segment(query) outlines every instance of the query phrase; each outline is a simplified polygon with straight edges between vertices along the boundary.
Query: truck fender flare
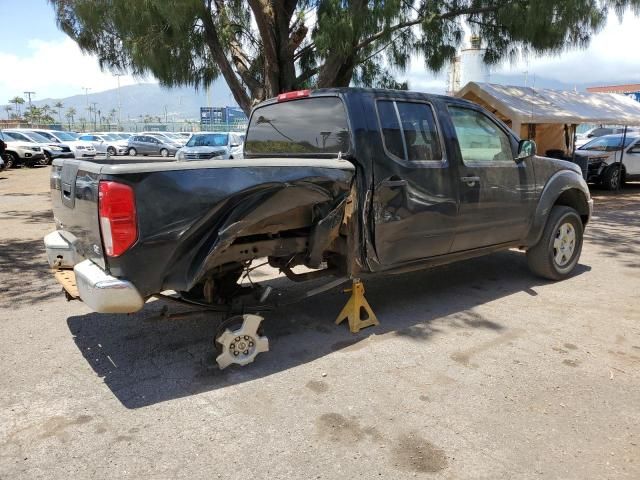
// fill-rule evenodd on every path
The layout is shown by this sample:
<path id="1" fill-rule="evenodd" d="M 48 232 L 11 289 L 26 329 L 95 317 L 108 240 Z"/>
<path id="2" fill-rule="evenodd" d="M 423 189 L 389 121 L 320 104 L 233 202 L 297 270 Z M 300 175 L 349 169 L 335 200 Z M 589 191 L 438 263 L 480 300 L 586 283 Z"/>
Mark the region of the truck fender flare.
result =
<path id="1" fill-rule="evenodd" d="M 569 206 L 577 210 L 585 225 L 589 219 L 590 211 L 588 202 L 589 194 L 588 186 L 580 174 L 571 170 L 561 170 L 553 175 L 546 183 L 541 193 L 527 238 L 526 245 L 530 247 L 538 243 L 541 237 L 551 210 L 555 205 L 560 204 Z"/>

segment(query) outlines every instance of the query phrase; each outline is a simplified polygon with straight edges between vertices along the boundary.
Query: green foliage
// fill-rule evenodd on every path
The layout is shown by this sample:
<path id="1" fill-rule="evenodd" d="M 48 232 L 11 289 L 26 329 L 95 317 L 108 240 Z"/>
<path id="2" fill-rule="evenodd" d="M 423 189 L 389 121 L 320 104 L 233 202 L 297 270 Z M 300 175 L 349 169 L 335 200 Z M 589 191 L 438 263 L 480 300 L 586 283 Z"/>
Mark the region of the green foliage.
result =
<path id="1" fill-rule="evenodd" d="M 55 9 L 59 26 L 87 52 L 97 54 L 103 68 L 140 75 L 152 74 L 165 86 L 183 85 L 206 86 L 222 74 L 238 103 L 247 111 L 253 103 L 283 91 L 301 88 L 346 86 L 350 84 L 391 88 L 408 88 L 408 84 L 396 82 L 397 73 L 405 72 L 413 58 L 423 58 L 426 70 L 438 71 L 454 58 L 463 41 L 465 27 L 482 38 L 487 64 L 524 55 L 547 53 L 557 54 L 569 48 L 585 47 L 593 34 L 602 28 L 609 14 L 622 15 L 630 8 L 634 14 L 640 13 L 640 0 L 368 0 L 151 0 L 50 0 Z"/>

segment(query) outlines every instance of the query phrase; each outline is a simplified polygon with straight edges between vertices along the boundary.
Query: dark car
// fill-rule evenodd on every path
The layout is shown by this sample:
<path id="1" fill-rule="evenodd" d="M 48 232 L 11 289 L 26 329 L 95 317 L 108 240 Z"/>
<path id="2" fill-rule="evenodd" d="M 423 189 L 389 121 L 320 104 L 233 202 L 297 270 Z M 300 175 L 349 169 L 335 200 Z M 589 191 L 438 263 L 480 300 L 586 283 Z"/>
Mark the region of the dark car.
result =
<path id="1" fill-rule="evenodd" d="M 127 147 L 129 155 L 134 156 L 139 154 L 144 155 L 159 155 L 165 157 L 174 156 L 177 151 L 180 147 L 179 145 L 165 141 L 159 138 L 148 135 L 134 135 L 128 139 L 128 143 Z"/>
<path id="2" fill-rule="evenodd" d="M 402 91 L 342 88 L 287 93 L 257 105 L 251 114 L 242 159 L 150 163 L 55 161 L 52 173 L 52 203 L 58 230 L 45 238 L 46 252 L 64 268 L 73 268 L 80 299 L 98 312 L 132 312 L 141 309 L 147 299 L 169 289 L 178 293 L 182 301 L 213 309 L 240 309 L 246 299 L 266 299 L 270 291 L 255 282 L 245 288 L 236 284 L 242 275 L 248 275 L 251 261 L 262 258 L 296 282 L 327 276 L 337 282 L 432 267 L 515 247 L 525 250 L 531 270 L 541 277 L 557 281 L 571 275 L 580 257 L 584 229 L 592 213 L 592 200 L 579 168 L 573 163 L 536 156 L 534 142 L 518 139 L 506 125 L 476 104 L 455 98 Z M 224 351 L 220 366 L 251 361 L 257 351 L 245 342 L 243 327 L 217 336 Z M 77 195 L 78 179 L 94 193 Z M 244 319 L 252 325 L 251 342 L 256 342 L 256 319 Z M 292 269 L 299 264 L 313 271 L 300 274 Z"/>

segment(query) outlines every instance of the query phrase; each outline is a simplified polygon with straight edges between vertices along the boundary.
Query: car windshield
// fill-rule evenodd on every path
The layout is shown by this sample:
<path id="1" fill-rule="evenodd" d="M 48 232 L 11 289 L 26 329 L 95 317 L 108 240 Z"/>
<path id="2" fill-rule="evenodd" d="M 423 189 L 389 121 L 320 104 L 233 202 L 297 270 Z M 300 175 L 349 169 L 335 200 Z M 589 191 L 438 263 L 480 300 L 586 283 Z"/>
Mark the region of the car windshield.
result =
<path id="1" fill-rule="evenodd" d="M 36 142 L 43 143 L 49 143 L 52 141 L 50 140 L 44 136 L 35 132 L 26 132 L 25 135 L 29 137 L 31 139 Z"/>
<path id="2" fill-rule="evenodd" d="M 187 147 L 210 146 L 226 146 L 228 142 L 228 134 L 216 133 L 209 134 L 194 134 L 189 140 L 186 145 Z"/>
<path id="3" fill-rule="evenodd" d="M 591 150 L 608 152 L 613 151 L 620 150 L 622 143 L 623 135 L 609 135 L 607 136 L 599 137 L 578 148 L 581 150 Z M 637 138 L 634 137 L 626 137 L 624 146 L 627 147 Z"/>
<path id="4" fill-rule="evenodd" d="M 104 137 L 106 140 L 115 141 L 119 140 L 119 138 L 112 134 L 103 134 L 102 137 Z"/>
<path id="5" fill-rule="evenodd" d="M 52 133 L 61 141 L 72 141 L 76 140 L 77 137 L 74 136 L 67 132 L 61 131 L 56 131 Z"/>
<path id="6" fill-rule="evenodd" d="M 23 141 L 34 143 L 34 141 L 29 138 L 25 135 L 20 133 L 14 132 L 6 132 L 5 130 L 4 134 L 5 132 L 6 137 L 12 140 Z"/>

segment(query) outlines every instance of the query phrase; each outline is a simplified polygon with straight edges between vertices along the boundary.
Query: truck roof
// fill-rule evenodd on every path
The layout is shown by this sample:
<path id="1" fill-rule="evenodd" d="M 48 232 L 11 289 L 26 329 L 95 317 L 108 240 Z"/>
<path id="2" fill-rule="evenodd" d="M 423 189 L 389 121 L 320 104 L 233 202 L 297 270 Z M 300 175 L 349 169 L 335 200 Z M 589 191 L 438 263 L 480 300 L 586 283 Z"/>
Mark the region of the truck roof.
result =
<path id="1" fill-rule="evenodd" d="M 444 95 L 407 90 L 398 90 L 375 88 L 349 87 L 340 87 L 338 88 L 326 88 L 306 90 L 301 90 L 298 92 L 305 92 L 305 94 L 290 99 L 309 97 L 326 96 L 338 95 L 346 97 L 367 94 L 372 94 L 378 97 L 384 97 L 426 99 L 446 100 L 446 102 L 477 106 L 475 103 L 455 97 Z M 262 102 L 255 107 L 257 107 L 280 102 L 279 97 L 273 97 Z M 294 92 L 286 92 L 290 94 Z"/>

